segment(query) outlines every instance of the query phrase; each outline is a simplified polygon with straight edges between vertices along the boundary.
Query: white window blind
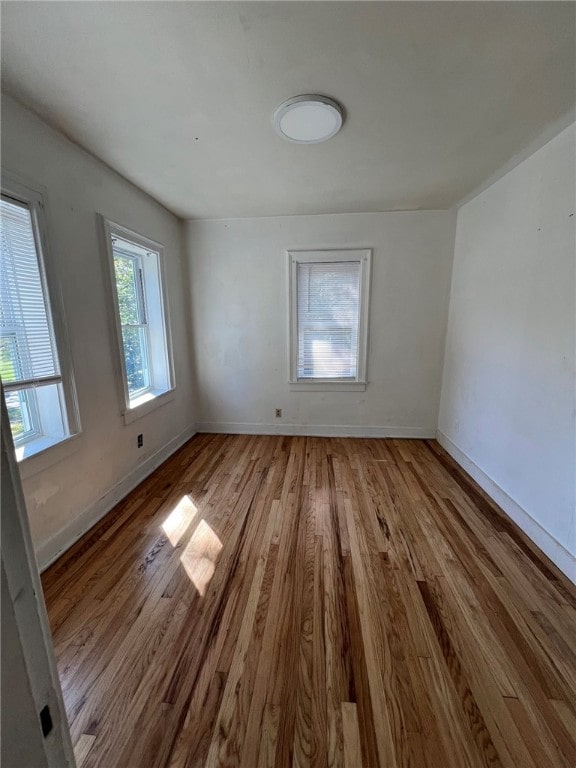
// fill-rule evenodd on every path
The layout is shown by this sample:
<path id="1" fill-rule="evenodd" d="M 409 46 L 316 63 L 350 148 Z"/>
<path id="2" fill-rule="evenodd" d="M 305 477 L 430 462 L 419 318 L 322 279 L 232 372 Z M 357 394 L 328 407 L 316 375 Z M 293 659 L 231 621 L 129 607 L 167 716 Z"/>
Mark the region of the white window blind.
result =
<path id="1" fill-rule="evenodd" d="M 60 381 L 60 372 L 52 328 L 45 302 L 45 294 L 34 235 L 34 231 L 30 210 L 26 205 L 3 196 L 1 202 L 0 314 L 1 374 L 4 385 L 46 383 Z"/>
<path id="2" fill-rule="evenodd" d="M 303 262 L 297 264 L 297 316 L 298 336 L 297 379 L 356 379 L 358 372 L 361 282 L 361 263 L 357 261 Z"/>
<path id="3" fill-rule="evenodd" d="M 73 404 L 68 408 L 68 397 L 73 397 L 70 364 L 65 358 L 66 378 L 62 373 L 57 347 L 45 277 L 44 252 L 43 207 L 40 194 L 10 179 L 7 183 L 14 189 L 14 194 L 3 194 L 0 203 L 0 371 L 17 460 L 25 459 L 49 448 L 70 436 L 77 427 L 76 412 Z M 58 330 L 64 333 L 61 317 Z"/>

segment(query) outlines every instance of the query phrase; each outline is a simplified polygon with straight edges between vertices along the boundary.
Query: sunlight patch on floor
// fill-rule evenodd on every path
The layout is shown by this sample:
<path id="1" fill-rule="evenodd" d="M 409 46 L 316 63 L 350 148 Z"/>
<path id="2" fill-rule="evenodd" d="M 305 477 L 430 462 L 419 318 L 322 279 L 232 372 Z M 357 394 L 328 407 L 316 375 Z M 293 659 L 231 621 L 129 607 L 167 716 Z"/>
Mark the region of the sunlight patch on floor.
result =
<path id="1" fill-rule="evenodd" d="M 195 586 L 200 596 L 204 596 L 207 587 L 214 573 L 218 556 L 223 546 L 220 540 L 206 521 L 201 520 L 180 558 L 182 564 L 187 574 Z"/>
<path id="2" fill-rule="evenodd" d="M 188 495 L 184 495 L 170 513 L 162 525 L 162 529 L 168 538 L 172 546 L 176 547 L 178 543 L 186 531 L 196 515 L 198 510 Z"/>

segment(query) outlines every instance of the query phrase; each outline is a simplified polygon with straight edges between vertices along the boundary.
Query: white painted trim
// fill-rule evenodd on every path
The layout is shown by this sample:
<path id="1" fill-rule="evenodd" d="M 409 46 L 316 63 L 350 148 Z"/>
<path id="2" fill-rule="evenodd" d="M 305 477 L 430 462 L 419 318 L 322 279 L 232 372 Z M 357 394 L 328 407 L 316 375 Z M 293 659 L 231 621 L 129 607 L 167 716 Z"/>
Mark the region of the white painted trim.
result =
<path id="1" fill-rule="evenodd" d="M 20 475 L 22 480 L 24 481 L 31 477 L 44 471 L 55 464 L 67 458 L 79 449 L 82 433 L 76 433 L 65 438 L 29 456 L 25 456 L 20 459 L 17 458 Z M 16 454 L 18 457 L 18 449 L 16 449 Z"/>
<path id="2" fill-rule="evenodd" d="M 3 627 L 5 621 L 13 623 L 16 643 L 20 648 L 22 664 L 14 666 L 13 675 L 5 679 L 19 690 L 7 692 L 19 697 L 21 717 L 18 741 L 29 738 L 30 748 L 27 765 L 33 764 L 38 768 L 74 768 L 76 764 L 65 710 L 42 588 L 34 554 L 22 485 L 14 455 L 14 448 L 2 386 L 0 381 L 1 494 L 2 512 L 1 563 Z M 43 739 L 37 715 L 45 706 L 49 706 L 54 729 Z M 9 662 L 2 646 L 2 686 L 4 686 L 5 665 Z M 11 741 L 14 747 L 14 739 L 3 735 L 2 753 Z M 23 765 L 15 753 L 13 765 Z"/>
<path id="3" fill-rule="evenodd" d="M 522 507 L 512 498 L 447 436 L 438 429 L 435 437 L 439 443 L 452 457 L 504 511 L 522 530 L 572 582 L 576 583 L 576 557 L 556 539 Z"/>
<path id="4" fill-rule="evenodd" d="M 114 264 L 113 237 L 122 238 L 157 255 L 158 277 L 158 291 L 160 296 L 162 327 L 162 335 L 164 340 L 163 357 L 165 362 L 169 387 L 162 392 L 169 393 L 174 392 L 176 386 L 169 304 L 166 286 L 165 263 L 165 250 L 163 245 L 158 242 L 125 227 L 107 218 L 102 214 L 96 214 L 101 234 L 101 239 L 107 265 L 107 292 L 115 350 L 114 358 L 121 404 L 121 411 L 126 425 L 164 403 L 151 405 L 147 403 L 135 408 L 130 408 L 130 401 L 122 335 L 122 330 Z M 152 379 L 155 384 L 154 376 L 152 367 Z"/>
<path id="5" fill-rule="evenodd" d="M 398 438 L 433 439 L 435 435 L 435 429 L 422 427 L 368 426 L 326 425 L 298 425 L 281 423 L 277 424 L 257 423 L 219 422 L 201 422 L 196 425 L 198 432 L 225 434 L 246 434 L 300 436 L 335 437 Z"/>
<path id="6" fill-rule="evenodd" d="M 126 410 L 123 414 L 123 419 L 126 426 L 148 414 L 154 410 L 174 400 L 175 398 L 175 387 L 166 391 L 155 394 L 150 399 L 131 409 Z"/>
<path id="7" fill-rule="evenodd" d="M 64 399 L 62 416 L 67 436 L 42 451 L 54 448 L 62 442 L 81 433 L 80 415 L 75 382 L 65 305 L 59 273 L 59 264 L 57 256 L 51 245 L 54 241 L 52 234 L 48 192 L 45 186 L 24 179 L 20 175 L 6 169 L 2 169 L 1 189 L 2 193 L 19 201 L 29 207 L 37 255 L 41 284 L 46 307 L 48 325 L 55 343 L 60 372 L 54 379 L 60 382 L 64 393 Z M 20 460 L 24 462 L 37 454 L 33 454 Z"/>
<path id="8" fill-rule="evenodd" d="M 366 391 L 366 382 L 361 382 L 353 381 L 349 382 L 345 381 L 323 380 L 311 380 L 310 382 L 302 380 L 302 381 L 288 383 L 289 391 L 296 392 L 323 392 L 346 391 Z"/>
<path id="9" fill-rule="evenodd" d="M 72 521 L 61 529 L 49 539 L 38 546 L 36 550 L 36 556 L 40 571 L 44 570 L 77 541 L 109 512 L 118 503 L 197 432 L 196 426 L 192 425 L 181 433 L 139 465 L 109 490 L 99 499 L 77 515 Z"/>

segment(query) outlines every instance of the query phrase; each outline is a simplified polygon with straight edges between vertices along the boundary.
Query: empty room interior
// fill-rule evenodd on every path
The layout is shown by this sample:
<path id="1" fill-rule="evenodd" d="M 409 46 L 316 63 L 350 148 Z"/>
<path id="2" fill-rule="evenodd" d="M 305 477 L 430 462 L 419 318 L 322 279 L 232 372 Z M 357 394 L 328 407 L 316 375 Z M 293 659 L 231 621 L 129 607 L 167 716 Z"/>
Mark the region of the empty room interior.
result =
<path id="1" fill-rule="evenodd" d="M 2 381 L 2 767 L 14 768 L 575 768 L 576 748 L 576 3 L 570 2 L 1 2 L 1 123 L 0 374 Z"/>

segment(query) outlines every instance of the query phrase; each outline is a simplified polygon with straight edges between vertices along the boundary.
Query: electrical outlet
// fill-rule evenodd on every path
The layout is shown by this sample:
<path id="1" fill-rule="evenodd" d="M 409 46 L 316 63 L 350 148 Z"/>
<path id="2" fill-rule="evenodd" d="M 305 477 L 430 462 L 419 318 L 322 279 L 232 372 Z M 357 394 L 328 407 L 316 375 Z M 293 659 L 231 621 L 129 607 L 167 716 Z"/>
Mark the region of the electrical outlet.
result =
<path id="1" fill-rule="evenodd" d="M 276 408 L 275 411 L 275 417 L 277 418 L 281 418 L 282 416 L 282 409 L 280 408 Z"/>
<path id="2" fill-rule="evenodd" d="M 139 434 L 137 437 L 137 447 L 139 448 L 143 447 L 143 434 Z"/>

